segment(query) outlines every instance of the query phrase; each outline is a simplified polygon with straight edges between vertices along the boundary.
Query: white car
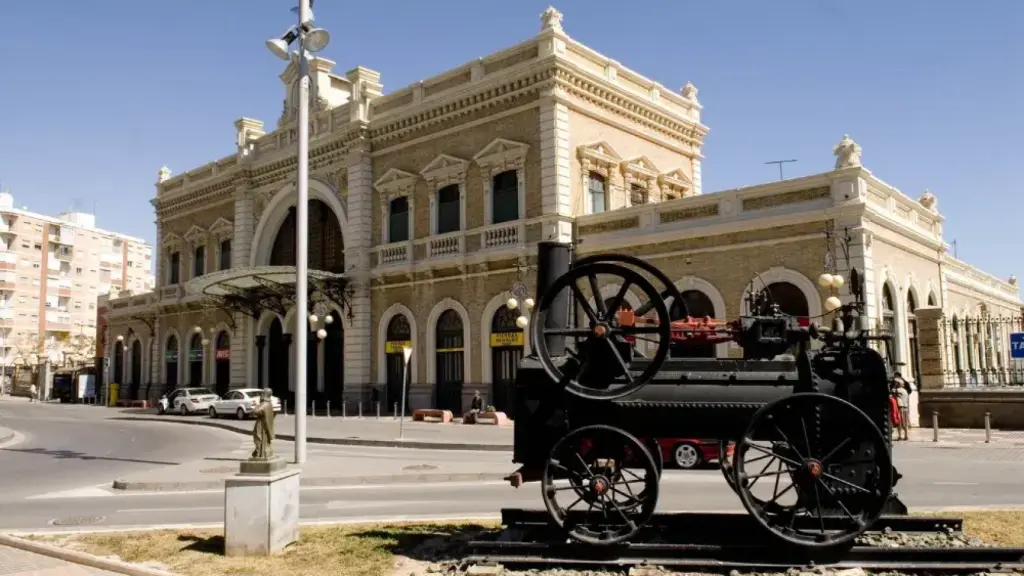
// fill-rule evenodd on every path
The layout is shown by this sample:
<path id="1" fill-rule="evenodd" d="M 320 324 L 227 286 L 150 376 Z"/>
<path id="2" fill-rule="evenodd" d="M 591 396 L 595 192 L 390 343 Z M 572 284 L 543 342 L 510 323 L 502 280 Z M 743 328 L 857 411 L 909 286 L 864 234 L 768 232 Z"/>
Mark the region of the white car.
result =
<path id="1" fill-rule="evenodd" d="M 237 389 L 227 393 L 220 399 L 212 404 L 209 409 L 209 415 L 213 418 L 224 416 L 233 415 L 239 420 L 243 420 L 250 416 L 255 406 L 259 405 L 262 389 Z M 272 396 L 271 401 L 275 413 L 279 413 L 283 410 L 280 399 Z"/>
<path id="2" fill-rule="evenodd" d="M 214 402 L 219 400 L 219 396 L 205 388 L 183 388 L 175 390 L 169 394 L 161 397 L 157 404 L 158 414 L 164 414 L 170 412 L 177 412 L 183 416 L 199 413 L 207 413 Z"/>

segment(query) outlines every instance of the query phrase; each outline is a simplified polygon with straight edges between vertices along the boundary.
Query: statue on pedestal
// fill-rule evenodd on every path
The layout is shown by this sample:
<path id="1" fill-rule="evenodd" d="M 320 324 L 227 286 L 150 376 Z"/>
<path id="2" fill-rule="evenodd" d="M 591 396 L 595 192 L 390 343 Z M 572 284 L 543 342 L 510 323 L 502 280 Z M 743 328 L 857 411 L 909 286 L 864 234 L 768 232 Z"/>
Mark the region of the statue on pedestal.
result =
<path id="1" fill-rule="evenodd" d="M 275 415 L 270 390 L 262 390 L 260 402 L 253 410 L 252 414 L 255 420 L 253 439 L 255 448 L 250 457 L 255 460 L 269 460 L 274 457 L 272 442 L 275 436 L 274 425 Z"/>

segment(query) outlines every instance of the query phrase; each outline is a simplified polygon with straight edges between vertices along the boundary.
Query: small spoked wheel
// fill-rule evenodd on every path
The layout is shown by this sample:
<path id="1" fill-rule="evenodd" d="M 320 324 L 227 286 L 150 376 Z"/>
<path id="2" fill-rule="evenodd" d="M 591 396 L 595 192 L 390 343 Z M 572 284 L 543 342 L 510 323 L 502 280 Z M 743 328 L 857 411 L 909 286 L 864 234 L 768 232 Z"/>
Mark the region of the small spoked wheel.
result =
<path id="1" fill-rule="evenodd" d="M 806 548 L 831 548 L 850 544 L 873 524 L 882 513 L 892 488 L 892 464 L 888 446 L 876 425 L 859 408 L 840 398 L 817 393 L 802 393 L 779 399 L 765 406 L 755 414 L 743 436 L 736 444 L 731 473 L 743 505 L 759 524 L 784 542 Z"/>
<path id="2" fill-rule="evenodd" d="M 543 501 L 555 524 L 566 531 L 571 538 L 585 544 L 610 545 L 630 539 L 653 516 L 657 502 L 659 477 L 656 464 L 648 451 L 639 440 L 621 429 L 603 425 L 594 425 L 573 430 L 556 444 L 545 467 L 541 484 Z"/>
<path id="3" fill-rule="evenodd" d="M 656 375 L 669 352 L 671 333 L 671 324 L 667 306 L 652 284 L 636 271 L 617 264 L 597 262 L 575 267 L 557 279 L 541 297 L 533 315 L 531 335 L 533 347 L 548 376 L 574 394 L 588 399 L 611 399 L 623 397 L 642 387 Z M 652 309 L 644 318 L 628 322 L 622 321 L 621 310 L 627 318 L 630 305 L 627 296 L 631 294 L 654 303 Z M 557 358 L 563 351 L 549 349 L 549 337 L 564 344 L 565 359 Z M 616 287 L 612 296 L 602 298 L 601 287 L 610 285 Z M 546 327 L 551 316 L 558 316 L 557 328 Z M 640 354 L 650 359 L 634 367 L 634 361 Z M 570 314 L 570 307 L 575 307 L 575 313 Z"/>

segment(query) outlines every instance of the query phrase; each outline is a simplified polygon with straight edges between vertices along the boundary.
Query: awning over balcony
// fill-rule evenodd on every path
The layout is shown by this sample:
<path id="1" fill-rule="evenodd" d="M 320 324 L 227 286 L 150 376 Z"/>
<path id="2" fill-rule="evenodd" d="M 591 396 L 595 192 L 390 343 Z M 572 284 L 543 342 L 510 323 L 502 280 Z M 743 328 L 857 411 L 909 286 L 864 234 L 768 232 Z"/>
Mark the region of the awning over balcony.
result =
<path id="1" fill-rule="evenodd" d="M 259 266 L 232 269 L 207 274 L 189 281 L 184 287 L 189 295 L 201 295 L 213 305 L 227 312 L 239 312 L 257 319 L 265 309 L 285 316 L 288 307 L 294 305 L 295 300 L 296 268 L 291 266 Z M 309 270 L 307 275 L 308 283 L 308 301 L 311 306 L 316 302 L 329 301 L 344 309 L 349 307 L 350 289 L 345 275 L 317 270 Z"/>

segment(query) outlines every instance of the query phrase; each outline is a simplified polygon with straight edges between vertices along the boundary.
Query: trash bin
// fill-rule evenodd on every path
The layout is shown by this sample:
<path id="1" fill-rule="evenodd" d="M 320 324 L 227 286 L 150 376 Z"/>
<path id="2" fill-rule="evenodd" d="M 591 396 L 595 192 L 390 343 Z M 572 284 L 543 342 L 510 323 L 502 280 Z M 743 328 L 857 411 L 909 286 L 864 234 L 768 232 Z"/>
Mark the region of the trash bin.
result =
<path id="1" fill-rule="evenodd" d="M 118 400 L 119 392 L 119 383 L 110 383 L 109 386 L 108 407 L 112 407 L 116 406 Z"/>

